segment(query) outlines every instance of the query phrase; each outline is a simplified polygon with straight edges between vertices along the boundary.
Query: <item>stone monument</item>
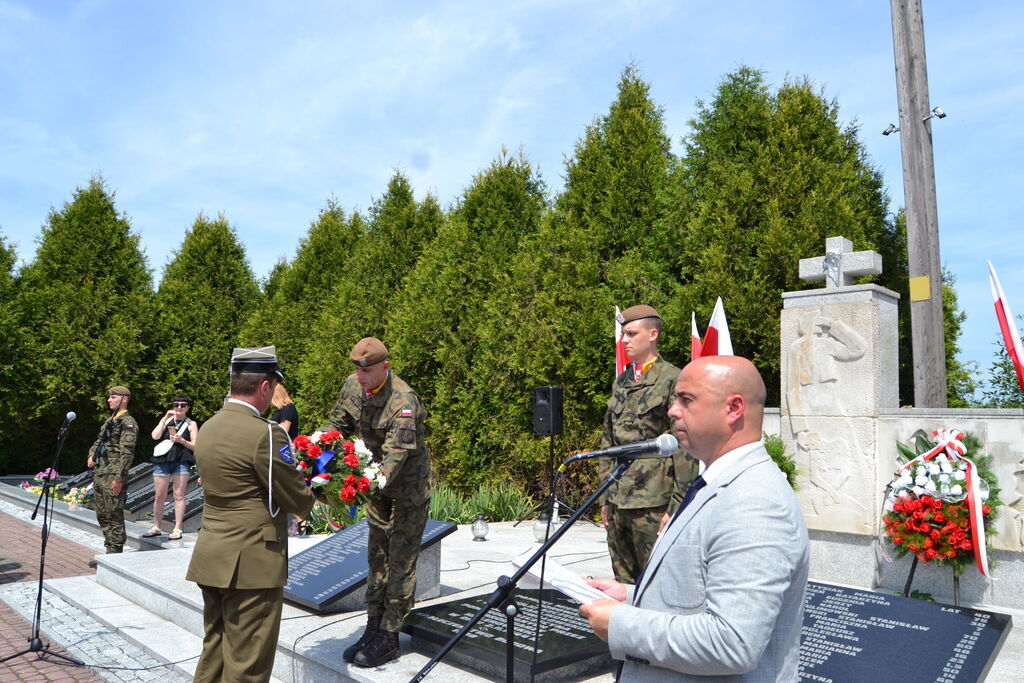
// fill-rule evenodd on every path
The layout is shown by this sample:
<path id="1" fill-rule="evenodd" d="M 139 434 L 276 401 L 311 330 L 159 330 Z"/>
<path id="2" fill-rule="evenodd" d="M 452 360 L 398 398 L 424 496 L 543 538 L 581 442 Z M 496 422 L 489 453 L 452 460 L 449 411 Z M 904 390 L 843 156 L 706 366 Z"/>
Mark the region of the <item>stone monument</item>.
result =
<path id="1" fill-rule="evenodd" d="M 865 493 L 875 490 L 879 473 L 875 455 L 878 444 L 877 418 L 882 410 L 898 407 L 898 370 L 897 293 L 874 284 L 852 285 L 854 277 L 881 273 L 881 256 L 874 252 L 852 252 L 852 243 L 841 236 L 826 239 L 826 256 L 800 261 L 800 279 L 826 282 L 826 288 L 784 293 L 781 323 L 781 374 L 782 382 L 781 435 L 789 452 L 794 454 L 800 471 L 798 494 L 810 529 L 870 535 L 875 532 L 874 499 Z"/>

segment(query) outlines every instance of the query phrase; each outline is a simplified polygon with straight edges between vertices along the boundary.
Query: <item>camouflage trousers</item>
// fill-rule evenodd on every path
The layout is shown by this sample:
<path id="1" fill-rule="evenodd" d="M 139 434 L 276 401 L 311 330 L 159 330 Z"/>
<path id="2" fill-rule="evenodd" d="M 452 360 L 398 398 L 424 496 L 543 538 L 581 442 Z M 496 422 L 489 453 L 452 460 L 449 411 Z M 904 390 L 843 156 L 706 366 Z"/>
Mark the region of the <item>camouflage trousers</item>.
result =
<path id="1" fill-rule="evenodd" d="M 667 509 L 667 505 L 647 508 L 625 509 L 609 504 L 607 541 L 615 579 L 621 583 L 635 584 L 648 560 L 656 540 L 661 520 Z"/>
<path id="2" fill-rule="evenodd" d="M 121 494 L 116 496 L 112 493 L 111 484 L 115 479 L 113 475 L 105 474 L 96 474 L 93 479 L 93 506 L 96 512 L 98 522 L 104 536 L 107 554 L 122 552 L 126 539 L 124 508 L 126 500 L 126 486 L 122 487 Z"/>
<path id="3" fill-rule="evenodd" d="M 416 585 L 416 564 L 420 550 L 423 530 L 426 524 L 429 502 L 412 504 L 402 499 L 393 499 L 379 494 L 370 498 L 365 507 L 369 531 L 367 548 L 369 571 L 366 594 L 367 615 L 382 617 L 381 628 L 393 632 L 399 631 L 414 604 Z"/>

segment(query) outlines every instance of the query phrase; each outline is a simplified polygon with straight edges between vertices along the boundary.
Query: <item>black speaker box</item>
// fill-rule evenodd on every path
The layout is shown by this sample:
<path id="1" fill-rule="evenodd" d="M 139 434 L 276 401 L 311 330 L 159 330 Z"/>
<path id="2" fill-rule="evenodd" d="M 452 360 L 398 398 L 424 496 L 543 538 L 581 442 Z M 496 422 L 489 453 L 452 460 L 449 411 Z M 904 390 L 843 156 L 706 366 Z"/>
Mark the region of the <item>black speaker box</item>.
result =
<path id="1" fill-rule="evenodd" d="M 561 434 L 563 426 L 563 391 L 561 386 L 541 386 L 533 388 L 533 430 L 536 435 L 545 436 Z"/>

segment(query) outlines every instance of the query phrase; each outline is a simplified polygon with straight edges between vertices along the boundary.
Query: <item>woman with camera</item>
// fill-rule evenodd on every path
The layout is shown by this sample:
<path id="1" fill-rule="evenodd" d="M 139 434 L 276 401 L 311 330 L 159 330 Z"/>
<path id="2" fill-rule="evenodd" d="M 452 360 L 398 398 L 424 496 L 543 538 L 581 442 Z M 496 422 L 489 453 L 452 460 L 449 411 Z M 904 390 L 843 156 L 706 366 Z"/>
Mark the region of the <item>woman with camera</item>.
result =
<path id="1" fill-rule="evenodd" d="M 152 457 L 155 493 L 153 513 L 154 526 L 142 536 L 153 537 L 161 535 L 160 525 L 163 518 L 163 510 L 169 487 L 173 483 L 174 513 L 174 527 L 168 538 L 172 540 L 181 539 L 185 505 L 185 490 L 194 460 L 193 453 L 199 425 L 187 415 L 193 402 L 187 395 L 176 395 L 173 400 L 172 408 L 166 412 L 152 432 L 152 439 L 160 439 Z"/>

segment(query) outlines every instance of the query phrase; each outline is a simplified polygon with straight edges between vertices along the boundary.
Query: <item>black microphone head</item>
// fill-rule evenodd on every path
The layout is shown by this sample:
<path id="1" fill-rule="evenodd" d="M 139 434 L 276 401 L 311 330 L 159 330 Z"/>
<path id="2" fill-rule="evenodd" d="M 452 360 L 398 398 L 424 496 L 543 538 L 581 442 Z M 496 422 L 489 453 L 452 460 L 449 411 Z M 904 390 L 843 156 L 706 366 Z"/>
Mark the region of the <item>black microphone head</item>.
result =
<path id="1" fill-rule="evenodd" d="M 657 448 L 658 448 L 657 453 L 662 456 L 671 456 L 680 448 L 676 437 L 667 433 L 659 436 L 656 440 Z"/>

